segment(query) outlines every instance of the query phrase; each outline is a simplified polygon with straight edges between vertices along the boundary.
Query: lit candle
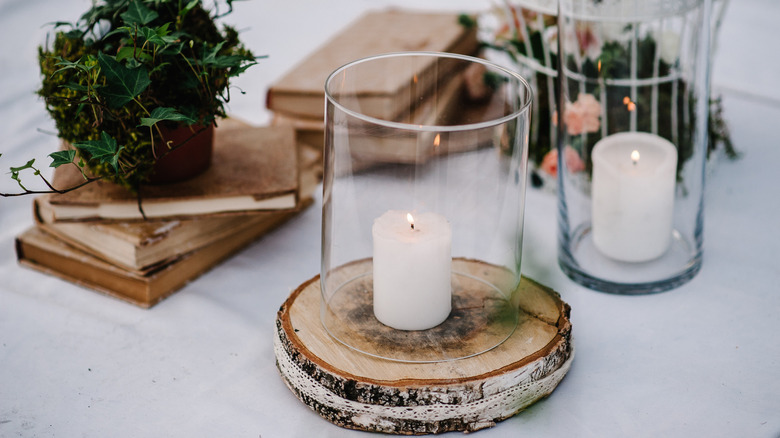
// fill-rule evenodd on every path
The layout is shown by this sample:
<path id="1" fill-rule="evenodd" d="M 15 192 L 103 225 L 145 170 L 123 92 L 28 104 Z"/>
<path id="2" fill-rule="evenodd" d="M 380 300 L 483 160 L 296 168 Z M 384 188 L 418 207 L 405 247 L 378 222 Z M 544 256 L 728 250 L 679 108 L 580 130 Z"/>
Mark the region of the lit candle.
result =
<path id="1" fill-rule="evenodd" d="M 608 136 L 597 142 L 592 151 L 593 172 L 592 183 L 592 229 L 594 246 L 603 254 L 618 261 L 637 262 L 652 260 L 664 254 L 671 244 L 677 160 L 677 151 L 674 145 L 662 137 L 647 133 L 627 132 Z"/>
<path id="2" fill-rule="evenodd" d="M 375 317 L 385 325 L 402 330 L 422 330 L 434 327 L 446 320 L 451 310 L 451 226 L 443 216 L 430 212 L 413 215 L 407 211 L 390 210 L 375 220 L 372 228 L 373 244 L 373 304 Z"/>

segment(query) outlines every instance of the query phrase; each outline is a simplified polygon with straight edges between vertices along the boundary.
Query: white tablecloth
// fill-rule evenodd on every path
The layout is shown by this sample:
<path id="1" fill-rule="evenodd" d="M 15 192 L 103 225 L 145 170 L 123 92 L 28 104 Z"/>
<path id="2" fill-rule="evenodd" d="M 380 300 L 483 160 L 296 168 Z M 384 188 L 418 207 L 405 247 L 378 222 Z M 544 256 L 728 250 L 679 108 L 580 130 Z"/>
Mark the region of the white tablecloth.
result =
<path id="1" fill-rule="evenodd" d="M 722 93 L 735 144 L 745 153 L 738 161 L 719 160 L 710 173 L 706 188 L 705 251 L 702 271 L 690 283 L 664 294 L 635 297 L 612 296 L 585 289 L 566 278 L 557 266 L 555 250 L 555 196 L 532 189 L 528 195 L 523 273 L 557 290 L 571 306 L 577 353 L 572 369 L 553 395 L 496 427 L 477 433 L 481 437 L 661 437 L 779 437 L 780 433 L 780 293 L 778 169 L 780 162 L 780 58 L 778 54 L 780 4 L 772 0 L 734 0 L 724 20 L 713 78 L 716 93 Z M 277 308 L 294 288 L 319 272 L 320 200 L 306 212 L 150 310 L 144 310 L 18 266 L 13 251 L 13 237 L 32 225 L 30 197 L 0 200 L 0 436 L 177 437 L 317 437 L 367 436 L 331 425 L 299 402 L 280 380 L 274 364 L 272 336 Z M 256 53 L 270 55 L 235 83 L 247 94 L 234 93 L 230 112 L 259 125 L 269 121 L 264 105 L 265 87 L 364 10 L 388 5 L 456 9 L 485 9 L 487 1 L 432 2 L 343 0 L 324 2 L 290 0 L 283 2 L 235 2 L 236 13 L 227 19 L 243 30 L 243 38 Z M 35 156 L 44 168 L 57 141 L 42 102 L 33 94 L 39 82 L 35 47 L 46 39 L 44 23 L 75 18 L 90 5 L 86 0 L 0 0 L 0 168 L 7 169 Z M 0 177 L 0 190 L 14 190 L 5 169 Z"/>

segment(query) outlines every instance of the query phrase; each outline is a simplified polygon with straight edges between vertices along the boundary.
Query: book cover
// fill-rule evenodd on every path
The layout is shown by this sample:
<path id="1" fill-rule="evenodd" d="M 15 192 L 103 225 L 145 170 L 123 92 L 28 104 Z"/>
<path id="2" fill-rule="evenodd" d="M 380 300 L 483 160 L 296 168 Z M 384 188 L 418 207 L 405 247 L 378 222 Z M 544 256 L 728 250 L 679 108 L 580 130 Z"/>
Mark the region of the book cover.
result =
<path id="1" fill-rule="evenodd" d="M 16 238 L 16 252 L 18 261 L 22 265 L 66 280 L 86 288 L 94 290 L 146 308 L 153 306 L 161 300 L 180 289 L 188 283 L 295 215 L 296 211 L 269 213 L 264 220 L 253 221 L 239 228 L 234 228 L 232 233 L 199 249 L 180 256 L 148 272 L 141 273 L 127 270 L 103 260 L 70 245 L 37 227 L 30 228 Z"/>
<path id="2" fill-rule="evenodd" d="M 207 216 L 183 219 L 118 222 L 67 222 L 45 223 L 39 216 L 39 200 L 34 203 L 34 217 L 39 227 L 46 232 L 83 251 L 122 268 L 143 275 L 179 256 L 226 237 L 243 227 L 250 227 L 267 220 L 277 213 L 271 212 L 260 212 L 241 215 Z M 299 199 L 310 199 L 319 182 L 322 172 L 321 156 L 310 148 L 299 144 Z"/>
<path id="3" fill-rule="evenodd" d="M 147 218 L 183 218 L 214 214 L 294 209 L 297 204 L 299 182 L 295 133 L 291 127 L 248 127 L 216 130 L 212 164 L 207 171 L 189 180 L 172 184 L 144 185 L 139 189 L 140 201 Z M 38 211 L 43 222 L 106 220 L 143 220 L 138 204 L 138 196 L 115 184 L 103 181 L 98 181 L 66 193 L 46 195 L 38 199 Z M 55 187 L 62 189 L 79 184 L 84 179 L 75 167 L 70 165 L 57 168 L 53 178 Z"/>
<path id="4" fill-rule="evenodd" d="M 184 254 L 229 236 L 237 230 L 245 226 L 251 226 L 272 217 L 276 213 L 264 212 L 255 214 L 208 217 L 192 219 L 155 220 L 111 223 L 89 222 L 78 222 L 38 223 L 39 228 L 74 247 L 126 270 L 143 275 Z"/>
<path id="5" fill-rule="evenodd" d="M 419 136 L 410 131 L 407 135 L 399 135 L 398 130 L 388 130 L 384 136 L 382 129 L 370 123 L 364 125 L 365 135 L 361 135 L 361 122 L 357 120 L 352 122 L 350 129 L 356 141 L 350 142 L 350 152 L 353 158 L 353 165 L 361 168 L 383 163 L 423 163 L 438 155 L 466 152 L 481 148 L 490 144 L 493 133 L 490 129 L 475 130 L 472 137 L 456 136 L 452 139 L 445 135 L 437 137 L 437 131 L 423 132 Z M 487 99 L 474 101 L 466 95 L 464 80 L 465 73 L 455 75 L 441 84 L 418 105 L 402 119 L 396 121 L 417 125 L 450 125 L 467 124 L 502 117 L 507 109 L 503 104 L 503 96 L 496 91 Z M 295 129 L 297 138 L 315 148 L 324 148 L 324 121 L 275 113 L 271 123 L 275 126 L 291 126 Z"/>
<path id="6" fill-rule="evenodd" d="M 458 13 L 425 13 L 391 9 L 364 14 L 294 67 L 270 87 L 267 96 L 266 105 L 271 110 L 295 116 L 321 119 L 324 115 L 324 83 L 329 74 L 339 67 L 354 60 L 381 53 L 404 51 L 428 51 L 474 54 L 478 47 L 475 29 L 467 28 L 458 23 Z M 397 102 L 396 96 L 413 83 L 413 78 L 389 75 L 378 72 L 375 83 L 368 84 L 364 92 L 373 97 L 371 111 L 386 118 L 393 118 L 397 110 L 394 106 Z M 420 77 L 426 66 L 420 66 Z"/>

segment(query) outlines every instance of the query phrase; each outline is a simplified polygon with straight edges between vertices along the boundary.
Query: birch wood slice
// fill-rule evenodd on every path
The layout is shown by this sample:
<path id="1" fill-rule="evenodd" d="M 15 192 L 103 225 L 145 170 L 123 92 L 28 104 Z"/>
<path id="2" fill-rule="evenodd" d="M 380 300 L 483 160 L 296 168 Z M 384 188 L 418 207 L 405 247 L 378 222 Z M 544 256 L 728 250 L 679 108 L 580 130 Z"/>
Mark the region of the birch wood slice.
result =
<path id="1" fill-rule="evenodd" d="M 301 401 L 327 420 L 342 427 L 367 431 L 414 435 L 452 431 L 474 431 L 491 426 L 514 415 L 552 392 L 570 368 L 574 354 L 569 317 L 570 309 L 554 291 L 526 278 L 522 279 L 519 288 L 519 320 L 516 330 L 506 341 L 490 351 L 463 359 L 432 363 L 410 363 L 387 360 L 360 353 L 333 339 L 320 322 L 320 280 L 317 276 L 303 284 L 290 295 L 277 314 L 274 348 L 278 367 L 284 382 Z"/>

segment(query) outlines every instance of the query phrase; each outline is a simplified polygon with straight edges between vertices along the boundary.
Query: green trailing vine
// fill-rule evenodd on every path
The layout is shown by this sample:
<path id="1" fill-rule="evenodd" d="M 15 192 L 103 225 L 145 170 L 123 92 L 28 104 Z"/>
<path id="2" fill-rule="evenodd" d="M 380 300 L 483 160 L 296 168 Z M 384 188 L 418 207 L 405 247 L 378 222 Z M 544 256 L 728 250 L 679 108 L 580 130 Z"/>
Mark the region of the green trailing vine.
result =
<path id="1" fill-rule="evenodd" d="M 257 63 L 257 58 L 240 43 L 236 29 L 228 26 L 219 29 L 214 21 L 232 11 L 232 0 L 216 0 L 212 11 L 205 10 L 200 0 L 105 0 L 95 3 L 75 23 L 59 22 L 53 24 L 55 32 L 52 44 L 39 47 L 39 60 L 42 82 L 38 91 L 56 125 L 59 136 L 69 148 L 49 154 L 51 168 L 72 164 L 83 174 L 85 183 L 106 178 L 133 190 L 147 180 L 157 159 L 154 145 L 163 141 L 161 128 L 185 125 L 193 127 L 193 136 L 225 115 L 225 105 L 230 99 L 230 80 Z M 17 182 L 23 192 L 1 195 L 12 196 L 45 192 L 58 192 L 35 165 L 34 159 L 24 165 L 11 168 L 11 178 Z M 45 182 L 48 191 L 28 190 L 22 183 L 21 172 L 31 172 Z"/>

